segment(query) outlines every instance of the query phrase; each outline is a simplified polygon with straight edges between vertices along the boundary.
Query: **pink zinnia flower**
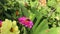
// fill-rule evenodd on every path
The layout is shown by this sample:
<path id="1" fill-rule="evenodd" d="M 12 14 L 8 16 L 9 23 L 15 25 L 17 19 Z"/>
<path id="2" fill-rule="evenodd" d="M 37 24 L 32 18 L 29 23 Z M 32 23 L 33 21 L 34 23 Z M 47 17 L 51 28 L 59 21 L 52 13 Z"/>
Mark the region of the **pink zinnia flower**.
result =
<path id="1" fill-rule="evenodd" d="M 26 27 L 32 28 L 33 24 L 33 23 L 30 19 L 25 17 L 20 17 L 22 18 L 18 18 L 19 23 L 25 26 Z"/>
<path id="2" fill-rule="evenodd" d="M 2 25 L 2 21 L 0 19 L 0 28 Z"/>

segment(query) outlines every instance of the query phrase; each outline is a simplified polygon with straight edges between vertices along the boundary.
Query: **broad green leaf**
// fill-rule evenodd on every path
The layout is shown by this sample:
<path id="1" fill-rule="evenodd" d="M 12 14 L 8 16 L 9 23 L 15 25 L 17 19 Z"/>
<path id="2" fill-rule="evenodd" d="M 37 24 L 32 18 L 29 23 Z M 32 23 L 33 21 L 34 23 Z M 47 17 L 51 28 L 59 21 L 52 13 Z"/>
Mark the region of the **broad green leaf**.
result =
<path id="1" fill-rule="evenodd" d="M 34 16 L 36 15 L 31 12 L 29 16 L 29 18 L 33 21 L 36 16 Z"/>
<path id="2" fill-rule="evenodd" d="M 28 11 L 26 7 L 25 9 L 25 7 L 21 5 L 21 11 L 23 15 L 28 17 L 29 16 L 29 12 Z"/>
<path id="3" fill-rule="evenodd" d="M 27 31 L 25 27 L 23 27 L 24 31 L 24 33 L 22 34 L 27 34 Z"/>
<path id="4" fill-rule="evenodd" d="M 40 15 L 37 19 L 37 20 L 34 25 L 32 29 L 32 30 L 36 30 L 35 29 L 40 22 L 41 18 L 42 20 L 42 15 Z"/>
<path id="5" fill-rule="evenodd" d="M 57 34 L 57 28 L 52 28 L 49 30 L 50 31 L 46 33 L 50 34 Z"/>
<path id="6" fill-rule="evenodd" d="M 40 32 L 48 29 L 48 24 L 46 19 L 42 21 L 37 27 L 34 31 L 33 34 L 39 34 Z M 45 32 L 41 33 L 43 34 Z"/>

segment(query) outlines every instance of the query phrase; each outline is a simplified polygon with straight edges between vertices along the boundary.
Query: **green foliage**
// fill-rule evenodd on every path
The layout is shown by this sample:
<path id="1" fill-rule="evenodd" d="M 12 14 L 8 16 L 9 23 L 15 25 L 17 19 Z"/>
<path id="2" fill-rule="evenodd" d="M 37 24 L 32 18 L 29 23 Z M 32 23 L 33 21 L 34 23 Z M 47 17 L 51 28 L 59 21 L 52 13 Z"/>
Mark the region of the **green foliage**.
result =
<path id="1" fill-rule="evenodd" d="M 0 0 L 0 18 L 1 20 L 5 20 L 6 18 L 9 19 L 13 21 L 13 20 L 16 20 L 17 21 L 17 25 L 18 25 L 20 31 L 21 31 L 20 34 L 60 34 L 59 31 L 60 30 L 60 18 L 59 17 L 60 17 L 60 7 L 59 6 L 60 6 L 60 1 L 59 0 L 47 0 L 47 4 L 46 4 L 47 6 L 41 6 L 41 5 L 39 5 L 39 0 Z M 23 26 L 18 23 L 17 19 L 22 16 L 26 16 L 26 17 L 29 17 L 34 22 L 34 25 L 33 26 L 32 29 L 30 29 Z M 8 25 L 9 27 L 7 27 L 9 29 L 12 26 L 13 28 L 14 26 L 12 26 L 12 23 L 10 24 L 10 26 Z M 5 28 L 5 30 L 7 25 L 6 24 L 4 25 Z M 19 11 L 17 12 L 18 15 L 16 15 L 16 11 Z M 10 33 L 9 31 L 8 33 Z M 6 25 L 6 26 L 5 25 Z M 5 33 L 5 32 L 4 33 Z"/>

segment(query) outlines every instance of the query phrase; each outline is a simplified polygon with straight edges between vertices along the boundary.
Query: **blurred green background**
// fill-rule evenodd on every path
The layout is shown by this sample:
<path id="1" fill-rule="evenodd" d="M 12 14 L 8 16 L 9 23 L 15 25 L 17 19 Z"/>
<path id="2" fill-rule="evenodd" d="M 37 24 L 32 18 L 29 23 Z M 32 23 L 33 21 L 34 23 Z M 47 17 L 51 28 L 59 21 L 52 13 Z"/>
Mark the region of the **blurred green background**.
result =
<path id="1" fill-rule="evenodd" d="M 5 21 L 3 20 L 8 19 L 12 21 L 14 20 L 17 21 L 17 24 L 20 31 L 20 34 L 60 34 L 60 0 L 0 0 L 0 20 L 1 20 Z M 18 23 L 18 20 L 16 20 L 20 17 L 21 17 L 24 16 L 28 17 L 32 20 L 34 24 L 32 28 L 32 29 L 27 28 Z M 42 1 L 45 1 L 45 2 L 42 3 Z M 45 4 L 45 5 L 42 6 L 42 4 Z M 46 2 L 46 4 L 44 3 Z M 7 29 L 8 29 L 8 28 L 7 27 Z M 7 32 L 7 34 L 8 34 L 8 33 Z"/>

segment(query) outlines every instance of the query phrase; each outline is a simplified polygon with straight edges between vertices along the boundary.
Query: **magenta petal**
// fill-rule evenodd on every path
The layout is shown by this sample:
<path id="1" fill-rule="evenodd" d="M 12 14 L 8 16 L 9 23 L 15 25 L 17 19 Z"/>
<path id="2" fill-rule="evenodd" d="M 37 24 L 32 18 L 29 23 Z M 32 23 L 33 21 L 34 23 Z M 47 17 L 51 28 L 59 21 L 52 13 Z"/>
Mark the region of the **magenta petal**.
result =
<path id="1" fill-rule="evenodd" d="M 17 19 L 19 20 L 17 21 L 22 21 L 26 20 L 26 17 L 22 17 Z"/>
<path id="2" fill-rule="evenodd" d="M 28 27 L 28 25 L 25 25 L 25 27 Z"/>
<path id="3" fill-rule="evenodd" d="M 0 28 L 2 25 L 2 21 L 0 19 Z"/>
<path id="4" fill-rule="evenodd" d="M 2 23 L 1 19 L 0 22 L 1 23 Z"/>
<path id="5" fill-rule="evenodd" d="M 33 23 L 34 22 L 30 21 L 30 24 L 33 25 Z"/>
<path id="6" fill-rule="evenodd" d="M 32 28 L 32 26 L 28 27 L 31 28 Z"/>
<path id="7" fill-rule="evenodd" d="M 18 18 L 19 23 L 25 26 L 26 27 L 32 28 L 33 24 L 33 22 L 29 19 L 25 17 L 20 17 L 22 18 Z"/>

